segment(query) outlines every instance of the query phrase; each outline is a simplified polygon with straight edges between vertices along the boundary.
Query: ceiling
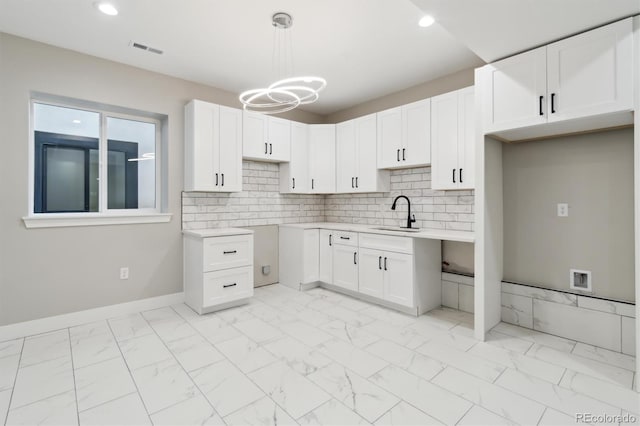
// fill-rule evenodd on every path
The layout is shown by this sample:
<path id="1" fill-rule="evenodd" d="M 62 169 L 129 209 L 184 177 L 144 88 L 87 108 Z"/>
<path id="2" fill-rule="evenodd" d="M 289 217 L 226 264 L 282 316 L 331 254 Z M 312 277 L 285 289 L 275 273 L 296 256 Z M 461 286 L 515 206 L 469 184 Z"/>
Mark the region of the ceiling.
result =
<path id="1" fill-rule="evenodd" d="M 305 110 L 324 115 L 464 69 L 473 67 L 627 16 L 640 13 L 640 0 L 187 0 L 111 0 L 121 12 L 115 17 L 104 16 L 94 7 L 93 0 L 0 0 L 0 31 L 92 55 L 239 93 L 247 89 L 262 87 L 283 76 L 275 74 L 273 57 L 274 33 L 270 18 L 274 12 L 285 11 L 293 16 L 292 38 L 295 75 L 319 75 L 329 81 L 318 102 L 305 106 Z M 434 15 L 438 22 L 429 28 L 420 28 L 416 23 L 425 12 Z M 132 41 L 163 50 L 162 56 L 129 47 Z"/>

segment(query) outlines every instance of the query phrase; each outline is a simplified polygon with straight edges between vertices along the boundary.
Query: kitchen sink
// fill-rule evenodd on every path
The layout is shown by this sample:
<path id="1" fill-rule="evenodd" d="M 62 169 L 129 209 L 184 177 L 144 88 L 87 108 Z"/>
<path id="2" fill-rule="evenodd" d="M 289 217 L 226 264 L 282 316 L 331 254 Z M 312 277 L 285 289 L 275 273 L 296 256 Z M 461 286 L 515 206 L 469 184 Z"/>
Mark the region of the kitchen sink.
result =
<path id="1" fill-rule="evenodd" d="M 389 227 L 377 227 L 372 229 L 388 231 L 403 232 L 411 233 L 414 232 L 419 232 L 422 230 L 418 228 L 394 227 L 389 226 L 387 226 Z"/>

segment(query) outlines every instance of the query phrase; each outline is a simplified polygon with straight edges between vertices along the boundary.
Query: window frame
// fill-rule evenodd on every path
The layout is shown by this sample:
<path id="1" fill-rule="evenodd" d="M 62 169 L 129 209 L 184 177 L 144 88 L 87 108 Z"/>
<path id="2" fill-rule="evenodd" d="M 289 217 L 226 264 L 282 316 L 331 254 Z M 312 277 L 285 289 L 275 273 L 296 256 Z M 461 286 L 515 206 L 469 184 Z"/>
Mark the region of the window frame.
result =
<path id="1" fill-rule="evenodd" d="M 166 142 L 166 116 L 87 101 L 50 95 L 33 93 L 29 101 L 29 119 L 28 180 L 29 184 L 28 199 L 28 215 L 22 218 L 27 228 L 80 226 L 170 222 L 172 214 L 165 212 L 166 200 L 163 199 L 166 170 L 163 153 Z M 97 212 L 35 213 L 35 159 L 36 155 L 34 114 L 35 104 L 41 104 L 99 113 L 98 153 L 99 157 L 99 192 Z M 108 154 L 107 123 L 108 118 L 122 119 L 153 124 L 155 125 L 155 208 L 117 209 L 109 209 L 107 189 L 108 181 Z"/>

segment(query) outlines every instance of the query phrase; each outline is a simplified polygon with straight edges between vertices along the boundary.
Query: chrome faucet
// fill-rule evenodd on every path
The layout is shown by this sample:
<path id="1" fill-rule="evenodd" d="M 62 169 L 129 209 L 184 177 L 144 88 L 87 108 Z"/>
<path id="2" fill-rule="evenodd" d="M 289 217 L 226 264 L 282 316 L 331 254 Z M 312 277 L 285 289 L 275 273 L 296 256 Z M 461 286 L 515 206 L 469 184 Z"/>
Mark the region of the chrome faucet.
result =
<path id="1" fill-rule="evenodd" d="M 416 222 L 415 215 L 411 216 L 411 207 L 409 198 L 403 195 L 400 195 L 395 198 L 391 207 L 392 210 L 395 210 L 398 199 L 403 198 L 407 201 L 408 207 L 408 211 L 407 224 L 406 228 L 411 229 L 412 227 L 412 223 Z"/>

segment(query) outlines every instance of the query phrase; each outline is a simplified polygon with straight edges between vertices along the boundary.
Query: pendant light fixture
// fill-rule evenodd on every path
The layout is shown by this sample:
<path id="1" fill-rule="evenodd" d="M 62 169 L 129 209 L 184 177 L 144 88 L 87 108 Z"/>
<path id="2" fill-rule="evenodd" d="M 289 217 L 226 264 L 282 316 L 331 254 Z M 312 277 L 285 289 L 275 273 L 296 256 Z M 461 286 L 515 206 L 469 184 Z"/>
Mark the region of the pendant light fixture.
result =
<path id="1" fill-rule="evenodd" d="M 291 110 L 301 105 L 313 103 L 319 99 L 319 94 L 326 86 L 326 80 L 320 77 L 314 76 L 290 77 L 282 78 L 293 74 L 293 53 L 290 29 L 293 23 L 291 15 L 280 11 L 272 16 L 272 23 L 274 30 L 273 64 L 276 78 L 281 78 L 266 88 L 248 90 L 240 94 L 239 99 L 242 103 L 244 110 L 258 112 L 266 114 L 276 114 Z"/>

